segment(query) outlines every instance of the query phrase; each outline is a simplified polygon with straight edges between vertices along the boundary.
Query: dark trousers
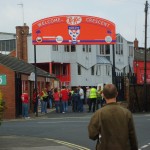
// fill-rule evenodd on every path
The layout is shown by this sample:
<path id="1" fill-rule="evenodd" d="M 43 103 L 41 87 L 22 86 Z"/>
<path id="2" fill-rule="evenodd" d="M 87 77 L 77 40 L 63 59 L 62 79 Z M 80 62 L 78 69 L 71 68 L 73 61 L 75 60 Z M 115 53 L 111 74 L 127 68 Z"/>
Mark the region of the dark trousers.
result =
<path id="1" fill-rule="evenodd" d="M 96 102 L 96 98 L 90 98 L 89 101 L 89 111 L 90 113 L 93 105 L 93 112 L 95 112 Z"/>

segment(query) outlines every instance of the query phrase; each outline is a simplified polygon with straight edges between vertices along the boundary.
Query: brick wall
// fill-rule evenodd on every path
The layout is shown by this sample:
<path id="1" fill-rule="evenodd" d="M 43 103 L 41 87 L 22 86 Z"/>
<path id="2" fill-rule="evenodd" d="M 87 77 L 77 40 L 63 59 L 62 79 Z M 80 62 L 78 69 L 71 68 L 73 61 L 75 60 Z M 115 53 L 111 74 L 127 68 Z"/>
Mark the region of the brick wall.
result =
<path id="1" fill-rule="evenodd" d="M 29 33 L 29 27 L 27 26 L 17 26 L 16 29 L 16 42 L 17 40 L 16 44 L 17 42 L 16 48 L 17 54 L 17 58 L 24 60 L 26 63 L 28 60 L 27 55 L 28 57 L 27 52 L 27 36 Z"/>
<path id="2" fill-rule="evenodd" d="M 15 76 L 13 71 L 8 68 L 4 67 L 5 66 L 0 65 L 0 74 L 6 74 L 6 78 L 7 84 L 5 85 L 0 85 L 0 88 L 3 94 L 3 98 L 5 101 L 7 109 L 5 110 L 3 118 L 4 117 L 6 119 L 12 119 L 16 117 L 15 114 L 15 87 L 14 89 L 15 85 Z"/>

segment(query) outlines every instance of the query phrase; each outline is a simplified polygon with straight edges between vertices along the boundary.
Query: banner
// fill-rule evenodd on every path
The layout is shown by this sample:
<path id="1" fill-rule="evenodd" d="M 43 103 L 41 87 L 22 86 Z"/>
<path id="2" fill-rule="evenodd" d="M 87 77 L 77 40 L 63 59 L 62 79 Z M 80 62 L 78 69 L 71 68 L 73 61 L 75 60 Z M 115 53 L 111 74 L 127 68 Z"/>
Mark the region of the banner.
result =
<path id="1" fill-rule="evenodd" d="M 67 15 L 63 16 L 56 16 L 42 19 L 33 23 L 32 26 L 32 41 L 33 45 L 56 45 L 63 44 L 61 45 L 72 44 L 80 44 L 84 45 L 84 44 L 88 45 L 105 44 L 115 44 L 116 42 L 116 37 L 115 24 L 108 20 L 97 17 L 92 16 L 76 15 Z"/>

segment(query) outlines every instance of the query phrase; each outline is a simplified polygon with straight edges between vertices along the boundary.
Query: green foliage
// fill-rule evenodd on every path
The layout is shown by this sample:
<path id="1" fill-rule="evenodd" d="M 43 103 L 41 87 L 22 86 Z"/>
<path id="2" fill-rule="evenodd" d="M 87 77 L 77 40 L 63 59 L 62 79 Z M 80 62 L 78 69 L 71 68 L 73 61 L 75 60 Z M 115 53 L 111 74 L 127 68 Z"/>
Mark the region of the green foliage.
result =
<path id="1" fill-rule="evenodd" d="M 1 124 L 2 118 L 5 107 L 5 101 L 4 103 L 2 92 L 0 90 L 0 126 Z"/>

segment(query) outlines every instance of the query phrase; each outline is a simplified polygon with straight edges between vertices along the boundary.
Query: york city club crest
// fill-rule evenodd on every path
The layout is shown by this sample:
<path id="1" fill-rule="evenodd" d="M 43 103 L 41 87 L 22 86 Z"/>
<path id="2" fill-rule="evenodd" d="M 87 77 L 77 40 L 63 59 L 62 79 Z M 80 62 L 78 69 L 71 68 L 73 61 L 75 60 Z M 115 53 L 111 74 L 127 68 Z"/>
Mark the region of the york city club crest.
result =
<path id="1" fill-rule="evenodd" d="M 72 42 L 72 44 L 75 44 L 80 41 L 77 40 L 78 35 L 79 37 L 80 31 L 80 26 L 68 26 L 68 32 L 72 39 L 70 42 Z"/>

